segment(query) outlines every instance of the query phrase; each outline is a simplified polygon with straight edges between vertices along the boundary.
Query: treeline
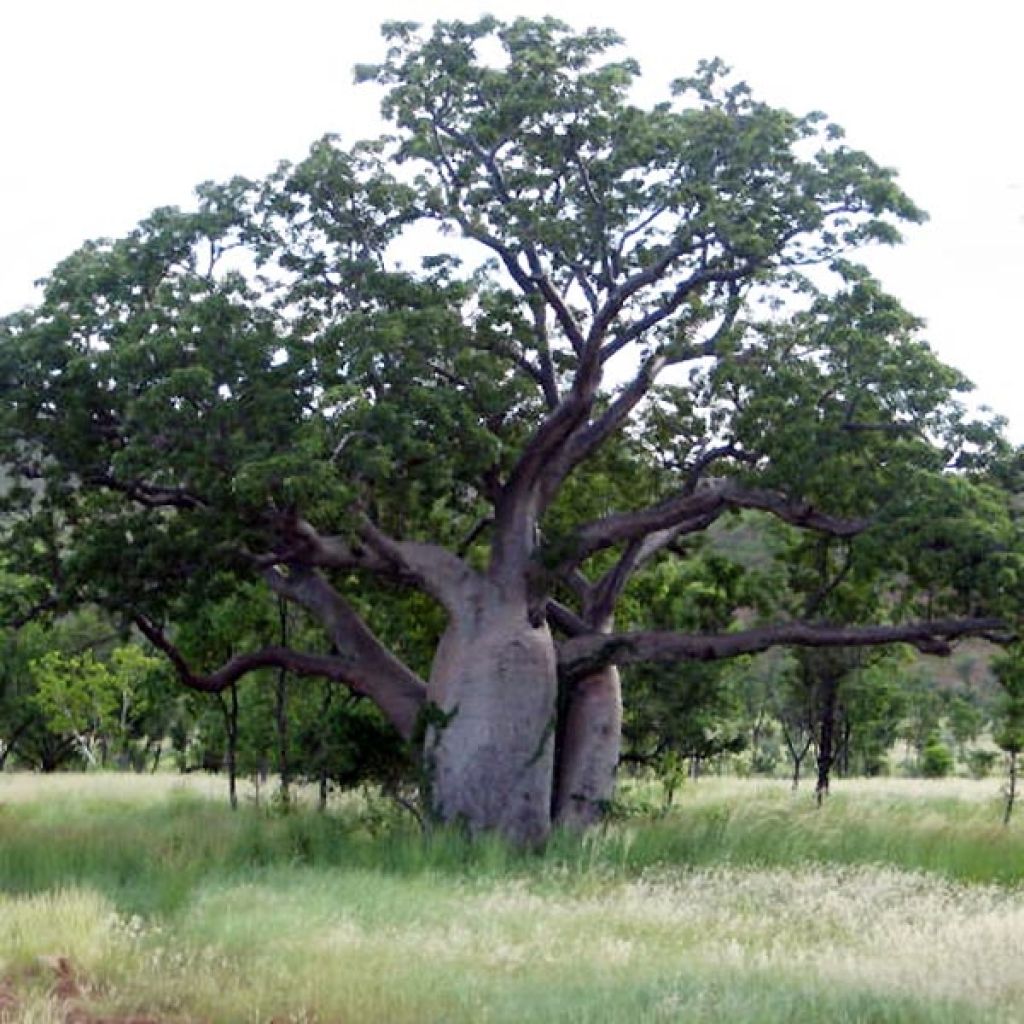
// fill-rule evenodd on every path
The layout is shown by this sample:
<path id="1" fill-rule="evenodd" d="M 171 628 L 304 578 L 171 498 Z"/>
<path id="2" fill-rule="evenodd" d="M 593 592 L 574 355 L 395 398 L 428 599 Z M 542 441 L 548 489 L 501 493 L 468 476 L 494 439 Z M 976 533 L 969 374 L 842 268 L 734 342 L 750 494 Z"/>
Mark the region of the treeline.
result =
<path id="1" fill-rule="evenodd" d="M 412 807 L 418 782 L 418 758 L 371 703 L 324 679 L 299 679 L 280 669 L 258 672 L 216 694 L 182 689 L 167 661 L 134 636 L 121 633 L 99 612 L 89 609 L 47 624 L 33 623 L 5 635 L 0 646 L 0 768 L 45 771 L 97 768 L 141 772 L 163 770 L 219 772 L 229 776 L 231 801 L 236 804 L 239 778 L 253 779 L 257 794 L 288 804 L 294 784 L 314 784 L 324 807 L 330 792 L 371 783 Z M 791 778 L 794 788 L 806 779 L 821 799 L 833 778 L 898 773 L 929 778 L 961 773 L 983 778 L 995 770 L 1002 746 L 1015 773 L 1020 727 L 1019 699 L 1013 702 L 1010 663 L 983 644 L 971 644 L 944 660 L 924 658 L 902 649 L 778 651 L 724 662 L 637 667 L 628 673 L 622 772 L 650 772 L 662 780 L 668 805 L 684 778 L 722 772 Z M 222 603 L 216 616 L 181 632 L 196 659 L 228 655 L 232 646 L 256 639 L 291 641 L 305 627 L 287 607 L 255 591 Z M 711 558 L 711 573 L 731 571 Z M 682 588 L 692 604 L 693 587 Z"/>
<path id="2" fill-rule="evenodd" d="M 237 799 L 236 779 L 247 776 L 260 783 L 275 775 L 277 798 L 288 802 L 292 783 L 317 783 L 324 804 L 329 790 L 373 782 L 395 793 L 412 779 L 412 761 L 405 745 L 373 706 L 325 680 L 297 681 L 281 670 L 259 673 L 216 694 L 182 689 L 168 662 L 135 637 L 121 634 L 99 613 L 89 609 L 45 625 L 34 622 L 6 635 L 0 643 L 0 768 L 53 771 L 97 768 L 141 772 L 162 770 L 227 772 L 233 804 Z M 217 643 L 216 624 L 208 622 L 209 630 L 194 637 L 195 646 Z M 250 605 L 248 627 L 258 626 L 257 608 Z M 272 606 L 265 612 L 279 611 L 286 630 L 289 612 Z M 238 641 L 244 640 L 245 623 L 240 617 Z M 243 610 L 234 601 L 232 611 Z"/>

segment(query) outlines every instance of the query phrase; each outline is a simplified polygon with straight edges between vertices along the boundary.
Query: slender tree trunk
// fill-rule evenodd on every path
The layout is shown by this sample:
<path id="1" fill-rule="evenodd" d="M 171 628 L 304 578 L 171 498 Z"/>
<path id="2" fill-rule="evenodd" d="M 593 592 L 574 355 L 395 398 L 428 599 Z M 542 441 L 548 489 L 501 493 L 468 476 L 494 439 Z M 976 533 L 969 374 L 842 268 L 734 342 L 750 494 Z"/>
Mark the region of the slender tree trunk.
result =
<path id="1" fill-rule="evenodd" d="M 816 801 L 820 805 L 829 792 L 830 773 L 834 758 L 834 734 L 838 684 L 838 680 L 830 675 L 821 680 L 822 692 L 822 699 L 817 756 L 818 773 L 815 794 Z"/>
<path id="2" fill-rule="evenodd" d="M 578 681 L 569 691 L 560 717 L 553 813 L 556 824 L 573 829 L 583 829 L 597 822 L 602 816 L 614 794 L 615 778 L 620 752 L 622 718 L 621 681 L 617 668 L 611 666 Z"/>
<path id="3" fill-rule="evenodd" d="M 759 762 L 759 751 L 764 723 L 764 710 L 762 709 L 756 713 L 751 729 L 751 768 L 752 772 L 756 773 Z"/>
<path id="4" fill-rule="evenodd" d="M 844 707 L 841 712 L 842 727 L 840 740 L 836 753 L 836 759 L 840 776 L 847 778 L 850 774 L 851 735 L 852 729 Z"/>
<path id="5" fill-rule="evenodd" d="M 9 757 L 16 747 L 20 739 L 28 730 L 31 724 L 31 719 L 22 722 L 12 731 L 2 750 L 0 750 L 0 771 L 3 770 Z"/>
<path id="6" fill-rule="evenodd" d="M 1011 817 L 1015 802 L 1018 770 L 1018 752 L 1014 750 L 1010 752 L 1009 775 L 1007 791 L 1007 796 L 1003 821 L 1004 825 L 1008 825 Z"/>
<path id="7" fill-rule="evenodd" d="M 233 683 L 229 688 L 229 700 L 225 702 L 222 696 L 218 695 L 225 721 L 225 728 L 227 741 L 226 766 L 228 771 L 229 791 L 229 803 L 232 810 L 236 810 L 238 806 L 237 783 L 237 750 L 238 728 L 238 696 L 237 683 Z"/>
<path id="8" fill-rule="evenodd" d="M 290 806 L 291 798 L 290 784 L 291 780 L 289 757 L 288 708 L 288 673 L 283 667 L 278 671 L 275 692 L 275 722 L 278 744 L 278 763 L 280 783 L 280 797 L 283 806 L 286 810 Z M 288 611 L 286 601 L 282 598 L 278 598 L 279 613 L 280 641 L 282 647 L 288 647 Z"/>
<path id="9" fill-rule="evenodd" d="M 547 624 L 531 625 L 525 602 L 496 603 L 480 601 L 453 617 L 438 647 L 428 687 L 424 765 L 427 805 L 439 821 L 465 824 L 473 834 L 494 829 L 520 844 L 540 844 L 548 837 L 551 821 L 553 758 L 557 690 L 554 646 Z"/>
<path id="10" fill-rule="evenodd" d="M 275 730 L 277 734 L 278 752 L 278 766 L 280 786 L 279 792 L 282 804 L 286 809 L 291 803 L 291 782 L 288 722 L 288 680 L 286 671 L 282 669 L 278 673 L 275 692 Z"/>
<path id="11" fill-rule="evenodd" d="M 811 741 L 809 737 L 798 754 L 795 748 L 791 748 L 791 753 L 793 760 L 792 788 L 794 792 L 798 790 L 801 776 L 802 763 L 810 749 Z"/>
<path id="12" fill-rule="evenodd" d="M 329 682 L 324 684 L 324 694 L 321 707 L 318 742 L 318 808 L 322 813 L 327 809 L 329 789 L 329 744 L 328 735 L 330 712 L 333 696 L 333 687 Z"/>
<path id="13" fill-rule="evenodd" d="M 792 787 L 793 791 L 797 790 L 799 786 L 802 762 L 811 744 L 810 737 L 804 744 L 802 750 L 798 753 L 797 747 L 789 727 L 784 719 L 780 719 L 781 729 L 784 741 L 793 762 Z"/>

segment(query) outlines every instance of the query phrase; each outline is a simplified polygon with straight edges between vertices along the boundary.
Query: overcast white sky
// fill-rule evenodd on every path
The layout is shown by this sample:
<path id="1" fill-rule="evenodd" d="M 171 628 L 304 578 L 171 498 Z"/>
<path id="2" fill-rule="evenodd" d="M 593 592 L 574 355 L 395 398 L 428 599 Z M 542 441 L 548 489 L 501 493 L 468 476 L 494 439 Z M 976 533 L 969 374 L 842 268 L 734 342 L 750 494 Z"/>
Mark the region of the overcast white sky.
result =
<path id="1" fill-rule="evenodd" d="M 352 65 L 382 57 L 379 23 L 387 19 L 473 18 L 487 11 L 505 17 L 555 15 L 577 26 L 616 27 L 645 71 L 644 91 L 653 99 L 670 79 L 690 71 L 700 57 L 720 55 L 766 99 L 799 112 L 820 108 L 846 127 L 849 141 L 901 172 L 901 183 L 933 219 L 908 233 L 907 245 L 868 259 L 887 285 L 928 322 L 928 337 L 945 359 L 965 371 L 978 385 L 978 398 L 1009 418 L 1014 439 L 1024 441 L 1018 378 L 1024 366 L 1024 337 L 1018 296 L 1024 285 L 1024 63 L 1024 5 L 1002 0 L 920 5 L 901 0 L 780 0 L 581 2 L 574 0 L 437 0 L 431 3 L 385 0 L 370 5 L 323 0 L 0 0 L 0 313 L 34 301 L 33 283 L 86 238 L 122 234 L 156 205 L 189 204 L 192 187 L 200 180 L 266 173 L 280 158 L 299 159 L 312 140 L 331 130 L 350 142 L 378 131 L 375 93 L 352 85 Z"/>

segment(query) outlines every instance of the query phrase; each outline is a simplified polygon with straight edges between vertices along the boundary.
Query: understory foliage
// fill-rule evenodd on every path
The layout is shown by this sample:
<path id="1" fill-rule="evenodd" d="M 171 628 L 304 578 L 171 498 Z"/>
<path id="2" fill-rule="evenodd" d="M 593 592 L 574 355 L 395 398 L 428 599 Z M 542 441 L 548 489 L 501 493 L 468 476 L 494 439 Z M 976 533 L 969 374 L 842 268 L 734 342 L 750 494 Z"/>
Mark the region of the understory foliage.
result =
<path id="1" fill-rule="evenodd" d="M 630 98 L 639 69 L 610 31 L 574 32 L 556 20 L 385 25 L 386 59 L 356 73 L 381 91 L 390 134 L 347 147 L 325 136 L 298 165 L 283 164 L 264 179 L 201 184 L 195 209 L 159 208 L 124 238 L 91 240 L 53 269 L 38 304 L 0 320 L 0 434 L 7 482 L 2 492 L 7 622 L 93 605 L 145 638 L 190 689 L 226 695 L 248 674 L 281 672 L 341 685 L 372 703 L 404 742 L 420 747 L 428 810 L 439 818 L 543 842 L 552 820 L 587 825 L 610 800 L 622 721 L 619 669 L 637 668 L 637 694 L 652 707 L 706 691 L 724 694 L 717 662 L 783 644 L 844 649 L 902 641 L 941 653 L 959 636 L 1001 630 L 1023 582 L 1008 488 L 1016 468 L 996 423 L 969 418 L 960 399 L 969 383 L 931 353 L 916 319 L 854 260 L 858 246 L 899 241 L 899 225 L 924 218 L 890 171 L 845 142 L 842 130 L 818 112 L 799 116 L 764 104 L 717 60 L 676 81 L 663 102 L 641 109 Z M 764 565 L 721 557 L 701 537 L 739 511 L 777 525 Z M 290 629 L 252 617 L 254 585 L 292 606 Z M 652 729 L 641 707 L 625 720 L 641 743 Z M 812 672 L 838 680 L 846 669 L 819 659 Z"/>

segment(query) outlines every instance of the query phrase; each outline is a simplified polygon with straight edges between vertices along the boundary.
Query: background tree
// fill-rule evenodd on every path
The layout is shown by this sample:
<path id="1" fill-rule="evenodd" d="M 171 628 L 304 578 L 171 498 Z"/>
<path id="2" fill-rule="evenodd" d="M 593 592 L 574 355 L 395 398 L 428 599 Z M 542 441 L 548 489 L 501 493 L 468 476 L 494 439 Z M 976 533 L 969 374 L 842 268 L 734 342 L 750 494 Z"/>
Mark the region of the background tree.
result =
<path id="1" fill-rule="evenodd" d="M 121 689 L 107 663 L 118 637 L 108 621 L 94 609 L 87 608 L 52 624 L 32 623 L 2 636 L 0 647 L 0 768 L 13 759 L 22 765 L 50 772 L 92 756 L 95 742 L 110 739 L 119 722 L 114 710 L 121 707 Z M 82 693 L 76 692 L 80 678 Z"/>
<path id="2" fill-rule="evenodd" d="M 1004 817 L 1004 825 L 1009 823 L 1016 801 L 1020 754 L 1024 747 L 1024 658 L 1019 647 L 1015 647 L 994 662 L 994 670 L 1003 690 L 997 711 L 993 737 L 996 743 L 1008 756 L 1008 776 Z"/>
<path id="3" fill-rule="evenodd" d="M 676 83 L 666 101 L 646 110 L 629 102 L 638 69 L 609 31 L 573 32 L 555 20 L 386 25 L 387 59 L 359 73 L 382 88 L 392 136 L 345 151 L 329 138 L 264 181 L 202 185 L 196 212 L 159 209 L 125 239 L 89 243 L 54 269 L 38 307 L 4 319 L 0 337 L 1 431 L 13 478 L 5 540 L 23 573 L 48 584 L 38 601 L 60 609 L 89 600 L 136 625 L 193 689 L 220 692 L 258 669 L 331 679 L 370 699 L 405 740 L 419 739 L 430 813 L 527 842 L 544 841 L 553 820 L 574 826 L 594 820 L 611 795 L 621 727 L 620 667 L 641 662 L 715 661 L 784 644 L 846 647 L 904 641 L 942 652 L 952 637 L 996 627 L 992 605 L 1015 580 L 985 568 L 1005 553 L 996 491 L 978 532 L 946 547 L 949 515 L 978 497 L 941 474 L 999 446 L 993 435 L 965 424 L 955 396 L 967 382 L 938 362 L 918 336 L 919 324 L 846 258 L 861 243 L 898 240 L 897 224 L 923 216 L 885 171 L 818 114 L 797 116 L 759 102 L 716 61 Z M 734 616 L 722 631 L 616 630 L 616 611 L 633 581 L 733 509 L 752 509 L 828 538 L 862 538 L 874 564 L 901 570 L 905 583 L 875 627 L 795 617 L 782 609 L 766 624 Z M 182 638 L 249 581 L 260 578 L 278 596 L 302 608 L 327 636 L 318 646 L 223 643 L 216 658 L 193 660 Z M 394 588 L 413 592 L 423 615 L 407 634 L 391 631 Z M 434 254 L 412 270 L 397 263 L 402 240 L 440 232 Z M 937 554 L 919 567 L 905 543 L 913 525 Z M 804 275 L 810 264 L 831 270 L 817 287 Z M 450 234 L 476 254 L 460 264 Z"/>

